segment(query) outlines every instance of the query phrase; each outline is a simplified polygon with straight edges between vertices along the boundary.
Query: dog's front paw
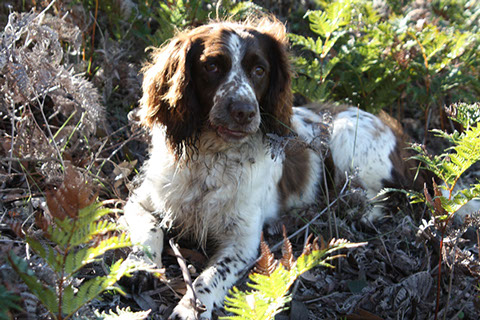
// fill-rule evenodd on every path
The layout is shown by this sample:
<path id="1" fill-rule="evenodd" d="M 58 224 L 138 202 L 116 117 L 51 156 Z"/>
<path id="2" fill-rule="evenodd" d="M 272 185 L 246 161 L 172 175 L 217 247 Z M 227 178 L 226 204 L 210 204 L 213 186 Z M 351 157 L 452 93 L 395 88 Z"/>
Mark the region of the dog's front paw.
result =
<path id="1" fill-rule="evenodd" d="M 211 320 L 211 311 L 206 310 L 205 306 L 200 305 L 194 306 L 190 303 L 185 303 L 185 301 L 181 301 L 174 309 L 172 313 L 168 319 L 171 320 Z"/>

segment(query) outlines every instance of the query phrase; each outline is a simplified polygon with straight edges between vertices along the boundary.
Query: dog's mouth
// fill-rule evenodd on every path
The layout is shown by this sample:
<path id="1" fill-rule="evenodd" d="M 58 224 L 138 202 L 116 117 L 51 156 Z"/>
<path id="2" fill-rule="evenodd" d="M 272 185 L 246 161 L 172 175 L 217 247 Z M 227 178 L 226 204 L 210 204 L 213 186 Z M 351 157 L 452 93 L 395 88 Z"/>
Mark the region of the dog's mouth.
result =
<path id="1" fill-rule="evenodd" d="M 227 141 L 238 141 L 243 139 L 250 135 L 250 132 L 239 130 L 235 130 L 222 126 L 218 126 L 215 128 L 218 135 L 222 138 Z"/>

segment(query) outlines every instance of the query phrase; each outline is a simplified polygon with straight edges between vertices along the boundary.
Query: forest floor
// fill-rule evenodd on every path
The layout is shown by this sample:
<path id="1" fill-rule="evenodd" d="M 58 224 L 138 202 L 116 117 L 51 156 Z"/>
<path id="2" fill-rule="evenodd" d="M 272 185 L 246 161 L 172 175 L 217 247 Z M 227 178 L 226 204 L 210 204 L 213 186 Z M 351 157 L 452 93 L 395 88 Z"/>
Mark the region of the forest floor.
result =
<path id="1" fill-rule="evenodd" d="M 48 282 L 49 274 L 42 261 L 11 228 L 14 224 L 41 237 L 33 217 L 39 214 L 48 215 L 44 193 L 62 184 L 62 167 L 69 163 L 98 186 L 99 199 L 115 199 L 118 207 L 122 207 L 132 188 L 133 180 L 146 157 L 149 137 L 135 120 L 135 109 L 141 93 L 141 78 L 139 72 L 144 54 L 138 47 L 121 48 L 104 36 L 96 57 L 97 69 L 94 75 L 85 77 L 79 72 L 88 68 L 88 59 L 80 59 L 83 26 L 77 10 L 67 17 L 58 12 L 41 16 L 31 11 L 9 15 L 3 6 L 0 12 L 3 33 L 0 44 L 0 179 L 0 279 L 7 289 L 20 297 L 21 311 L 10 311 L 13 319 L 49 319 L 45 310 L 3 257 L 11 250 L 26 260 L 41 280 Z M 480 319 L 479 280 L 480 274 L 478 220 L 456 221 L 443 233 L 443 251 L 439 251 L 442 233 L 433 221 L 427 208 L 422 204 L 411 205 L 403 193 L 393 194 L 384 201 L 385 217 L 371 225 L 361 224 L 360 217 L 368 208 L 362 190 L 348 188 L 343 194 L 324 196 L 319 206 L 283 216 L 279 224 L 287 225 L 287 234 L 291 234 L 315 219 L 301 234 L 291 240 L 297 257 L 302 251 L 308 234 L 322 235 L 325 239 L 344 238 L 352 242 L 368 242 L 365 246 L 341 252 L 346 256 L 335 261 L 335 269 L 317 268 L 301 276 L 292 289 L 289 307 L 275 319 L 433 319 L 437 312 L 437 319 Z M 185 291 L 185 286 L 180 269 L 170 249 L 164 251 L 165 278 L 159 279 L 137 277 L 120 283 L 127 295 L 106 293 L 79 311 L 78 315 L 89 318 L 94 310 L 108 310 L 127 306 L 134 310 L 151 310 L 150 319 L 165 319 Z M 445 146 L 430 135 L 426 139 L 422 114 L 410 113 L 400 120 L 414 141 L 426 141 L 431 152 L 441 152 Z M 182 254 L 189 260 L 192 277 L 197 276 L 208 260 L 205 253 L 189 242 L 180 242 Z M 87 266 L 76 275 L 78 279 L 99 275 L 111 261 L 129 255 L 125 248 L 106 255 L 100 263 Z M 265 238 L 271 247 L 282 241 L 281 235 L 266 233 Z M 470 179 L 478 179 L 476 170 L 469 172 Z M 438 117 L 429 126 L 440 127 Z M 246 276 L 238 285 L 245 289 Z M 281 254 L 279 249 L 273 252 L 279 258 Z M 329 206 L 337 197 L 339 202 Z"/>

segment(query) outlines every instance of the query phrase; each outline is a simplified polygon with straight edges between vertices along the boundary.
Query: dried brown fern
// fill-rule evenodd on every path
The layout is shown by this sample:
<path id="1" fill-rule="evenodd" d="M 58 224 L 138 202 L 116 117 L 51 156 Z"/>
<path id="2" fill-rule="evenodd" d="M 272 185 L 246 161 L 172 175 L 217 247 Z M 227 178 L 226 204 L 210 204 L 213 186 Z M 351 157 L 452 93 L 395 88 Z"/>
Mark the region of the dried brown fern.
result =
<path id="1" fill-rule="evenodd" d="M 47 193 L 47 204 L 51 214 L 54 218 L 63 219 L 67 216 L 71 218 L 76 218 L 78 211 L 90 205 L 94 202 L 96 197 L 92 190 L 91 185 L 86 182 L 83 176 L 70 166 L 66 166 L 64 182 L 58 189 Z"/>
<path id="2" fill-rule="evenodd" d="M 278 262 L 275 259 L 273 254 L 270 249 L 268 245 L 264 240 L 263 236 L 263 232 L 261 236 L 260 249 L 260 257 L 257 261 L 254 268 L 254 272 L 260 274 L 268 276 L 269 275 L 275 270 Z"/>
<path id="3" fill-rule="evenodd" d="M 283 230 L 283 236 L 284 240 L 282 246 L 282 258 L 280 259 L 280 263 L 288 270 L 289 270 L 294 266 L 295 260 L 293 254 L 292 245 L 290 241 L 287 236 L 285 225 L 282 226 Z"/>
<path id="4" fill-rule="evenodd" d="M 37 184 L 41 181 L 47 184 L 61 182 L 65 158 L 75 159 L 86 157 L 85 150 L 93 147 L 93 136 L 99 123 L 103 118 L 104 110 L 100 103 L 100 96 L 92 84 L 80 75 L 76 75 L 70 60 L 80 53 L 81 33 L 79 28 L 58 17 L 42 13 L 13 13 L 9 15 L 8 23 L 0 34 L 0 90 L 0 140 L 7 139 L 8 144 L 0 144 L 0 170 L 10 174 L 14 172 L 24 172 L 32 184 Z"/>

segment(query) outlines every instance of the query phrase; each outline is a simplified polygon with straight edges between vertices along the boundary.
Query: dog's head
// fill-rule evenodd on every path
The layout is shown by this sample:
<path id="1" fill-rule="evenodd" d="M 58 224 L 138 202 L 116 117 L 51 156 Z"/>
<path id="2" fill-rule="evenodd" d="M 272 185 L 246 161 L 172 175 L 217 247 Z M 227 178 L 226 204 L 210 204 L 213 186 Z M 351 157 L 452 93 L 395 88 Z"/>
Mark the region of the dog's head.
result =
<path id="1" fill-rule="evenodd" d="M 156 124 L 164 126 L 169 144 L 174 152 L 180 153 L 184 146 L 193 144 L 203 130 L 215 131 L 219 139 L 226 143 L 240 143 L 250 135 L 260 130 L 282 136 L 288 133 L 292 110 L 291 75 L 287 49 L 286 31 L 284 25 L 272 18 L 264 18 L 255 23 L 244 23 L 218 22 L 199 27 L 179 34 L 167 44 L 153 53 L 153 62 L 144 68 L 143 96 L 141 102 L 143 113 L 143 123 L 150 128 Z"/>

